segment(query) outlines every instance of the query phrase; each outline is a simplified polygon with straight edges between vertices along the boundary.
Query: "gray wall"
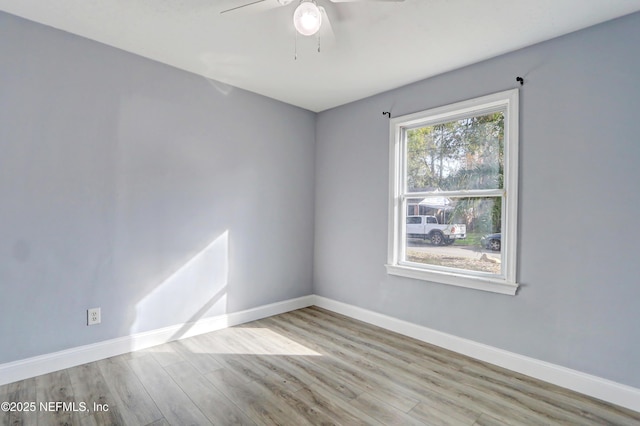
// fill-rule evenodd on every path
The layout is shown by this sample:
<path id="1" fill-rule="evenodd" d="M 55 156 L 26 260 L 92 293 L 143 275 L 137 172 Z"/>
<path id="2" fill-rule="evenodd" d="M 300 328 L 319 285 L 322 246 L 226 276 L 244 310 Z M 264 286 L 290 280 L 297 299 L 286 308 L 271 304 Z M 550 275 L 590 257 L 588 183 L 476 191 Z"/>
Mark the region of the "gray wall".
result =
<path id="1" fill-rule="evenodd" d="M 312 290 L 315 114 L 220 84 L 91 41 L 0 13 L 0 363 L 19 359 L 310 294 Z M 87 328 L 85 309 L 102 307 L 102 325 Z"/>
<path id="2" fill-rule="evenodd" d="M 636 14 L 319 114 L 316 126 L 316 207 L 314 293 L 472 340 L 640 388 L 640 264 L 638 260 L 640 195 L 640 126 L 640 84 L 637 77 L 640 66 L 640 14 Z M 515 76 L 524 76 L 525 84 L 521 91 L 521 138 L 519 222 L 519 281 L 522 286 L 518 296 L 506 296 L 386 275 L 388 175 L 388 121 L 381 112 L 391 110 L 397 116 L 515 87 Z"/>
<path id="3" fill-rule="evenodd" d="M 0 13 L 0 363 L 314 293 L 487 344 L 640 388 L 640 309 L 637 212 L 640 207 L 640 144 L 637 127 L 640 93 L 636 70 L 640 69 L 640 14 L 634 15 L 316 115 L 95 43 Z M 380 113 L 390 109 L 396 116 L 514 87 L 517 74 L 527 79 L 521 91 L 521 170 L 519 280 L 523 289 L 512 297 L 389 276 L 385 273 L 388 181 L 388 120 Z M 85 327 L 85 308 L 102 306 L 103 324 Z"/>

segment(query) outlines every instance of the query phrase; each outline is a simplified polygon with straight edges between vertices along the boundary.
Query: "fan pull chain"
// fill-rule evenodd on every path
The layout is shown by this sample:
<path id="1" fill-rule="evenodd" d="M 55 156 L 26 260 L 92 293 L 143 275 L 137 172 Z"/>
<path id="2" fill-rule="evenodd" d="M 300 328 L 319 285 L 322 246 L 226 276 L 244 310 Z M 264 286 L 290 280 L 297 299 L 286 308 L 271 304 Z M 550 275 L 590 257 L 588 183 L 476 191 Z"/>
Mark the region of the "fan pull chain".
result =
<path id="1" fill-rule="evenodd" d="M 295 34 L 294 45 L 294 60 L 297 60 L 297 51 L 298 37 L 298 33 L 296 30 Z M 319 34 L 317 37 L 317 52 L 320 53 L 321 51 L 321 39 Z"/>

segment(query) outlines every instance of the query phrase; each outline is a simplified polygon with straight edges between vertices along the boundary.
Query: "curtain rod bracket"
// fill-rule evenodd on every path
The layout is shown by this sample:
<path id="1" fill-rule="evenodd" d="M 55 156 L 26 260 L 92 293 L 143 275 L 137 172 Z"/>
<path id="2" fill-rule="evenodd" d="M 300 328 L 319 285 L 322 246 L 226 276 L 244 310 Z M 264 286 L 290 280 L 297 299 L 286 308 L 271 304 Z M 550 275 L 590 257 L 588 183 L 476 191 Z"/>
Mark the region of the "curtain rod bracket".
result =
<path id="1" fill-rule="evenodd" d="M 521 87 L 524 83 L 524 79 L 522 77 L 518 76 L 516 77 L 516 81 L 520 83 Z"/>

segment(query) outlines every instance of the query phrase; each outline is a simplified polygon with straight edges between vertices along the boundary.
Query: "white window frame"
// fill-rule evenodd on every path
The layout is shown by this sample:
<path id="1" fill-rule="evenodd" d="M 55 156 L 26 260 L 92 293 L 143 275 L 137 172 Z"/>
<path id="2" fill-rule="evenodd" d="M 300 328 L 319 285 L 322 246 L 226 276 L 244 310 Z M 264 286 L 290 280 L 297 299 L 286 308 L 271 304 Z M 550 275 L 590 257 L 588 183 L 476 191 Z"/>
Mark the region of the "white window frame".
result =
<path id="1" fill-rule="evenodd" d="M 390 180 L 389 203 L 388 254 L 386 269 L 389 274 L 432 282 L 470 288 L 515 296 L 518 288 L 516 281 L 517 243 L 518 174 L 519 98 L 518 88 L 390 119 Z M 503 202 L 501 231 L 502 235 L 501 247 L 503 264 L 501 274 L 490 274 L 458 269 L 438 267 L 403 261 L 405 247 L 406 209 L 403 202 L 408 193 L 404 188 L 405 176 L 405 132 L 414 128 L 438 124 L 469 117 L 487 114 L 494 112 L 504 112 L 504 178 L 503 188 L 499 190 L 480 190 L 468 191 L 469 195 L 475 197 L 484 192 L 488 196 L 501 195 Z M 465 195 L 466 191 L 439 192 L 441 196 L 454 195 Z M 419 193 L 411 193 L 412 197 L 426 195 Z"/>

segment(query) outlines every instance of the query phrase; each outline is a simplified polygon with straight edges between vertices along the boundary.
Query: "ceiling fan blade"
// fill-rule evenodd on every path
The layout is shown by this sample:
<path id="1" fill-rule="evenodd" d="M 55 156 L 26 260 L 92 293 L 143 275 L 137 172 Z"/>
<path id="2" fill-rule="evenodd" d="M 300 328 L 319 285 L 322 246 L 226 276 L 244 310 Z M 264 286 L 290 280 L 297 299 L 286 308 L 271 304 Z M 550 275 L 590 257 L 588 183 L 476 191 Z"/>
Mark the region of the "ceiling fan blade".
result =
<path id="1" fill-rule="evenodd" d="M 333 3 L 339 3 L 358 2 L 402 2 L 405 0 L 329 0 Z"/>
<path id="2" fill-rule="evenodd" d="M 252 0 L 240 5 L 221 11 L 220 14 L 224 14 L 238 12 L 246 13 L 258 12 L 271 9 L 276 8 L 289 3 L 276 0 Z"/>
<path id="3" fill-rule="evenodd" d="M 327 13 L 324 7 L 318 6 L 322 16 L 322 22 L 321 27 L 319 31 L 319 35 L 321 39 L 324 43 L 323 44 L 331 46 L 335 43 L 335 34 L 332 27 L 331 22 Z"/>

